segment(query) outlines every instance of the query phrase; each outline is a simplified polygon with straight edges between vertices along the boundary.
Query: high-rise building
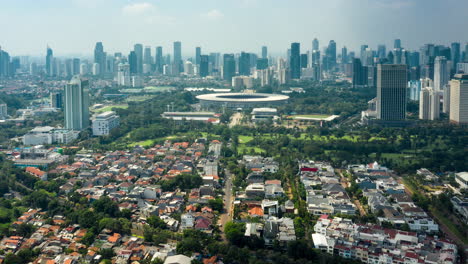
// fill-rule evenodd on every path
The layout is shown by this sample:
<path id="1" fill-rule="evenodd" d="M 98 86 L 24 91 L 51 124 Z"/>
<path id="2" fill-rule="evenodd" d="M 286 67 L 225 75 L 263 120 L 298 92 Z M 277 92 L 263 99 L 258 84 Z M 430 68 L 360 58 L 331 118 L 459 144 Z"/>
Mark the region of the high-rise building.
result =
<path id="1" fill-rule="evenodd" d="M 141 44 L 135 44 L 134 47 L 134 53 L 136 57 L 136 70 L 135 74 L 142 74 L 143 72 L 143 45 Z M 132 69 L 132 65 L 130 63 L 130 65 Z"/>
<path id="2" fill-rule="evenodd" d="M 156 72 L 160 74 L 164 73 L 163 72 L 163 67 L 164 63 L 163 58 L 163 51 L 161 46 L 157 46 L 159 47 L 156 47 L 155 61 L 156 67 Z"/>
<path id="3" fill-rule="evenodd" d="M 46 74 L 49 76 L 53 76 L 53 50 L 48 46 L 47 46 L 46 63 Z"/>
<path id="4" fill-rule="evenodd" d="M 251 74 L 250 59 L 250 54 L 242 51 L 239 60 L 239 75 L 245 76 L 249 76 Z"/>
<path id="5" fill-rule="evenodd" d="M 262 46 L 262 58 L 265 59 L 268 57 L 268 51 L 267 46 Z"/>
<path id="6" fill-rule="evenodd" d="M 443 93 L 443 110 L 442 108 L 443 113 L 448 114 L 449 114 L 450 110 L 450 84 L 448 84 L 444 86 Z"/>
<path id="7" fill-rule="evenodd" d="M 50 106 L 54 108 L 59 108 L 60 110 L 63 106 L 63 97 L 62 93 L 58 92 L 54 92 L 50 93 Z"/>
<path id="8" fill-rule="evenodd" d="M 317 38 L 313 38 L 315 39 L 312 41 L 312 49 L 313 51 L 317 50 L 318 52 L 319 48 L 319 42 Z"/>
<path id="9" fill-rule="evenodd" d="M 81 63 L 79 58 L 74 58 L 72 62 L 72 73 L 73 75 L 77 75 L 80 74 L 80 65 Z"/>
<path id="10" fill-rule="evenodd" d="M 138 74 L 138 59 L 136 54 L 135 51 L 131 51 L 128 57 L 128 59 L 130 74 L 134 75 L 137 74 Z"/>
<path id="11" fill-rule="evenodd" d="M 117 69 L 117 82 L 119 86 L 130 86 L 131 84 L 130 66 L 128 63 L 122 64 L 124 63 L 119 63 Z"/>
<path id="12" fill-rule="evenodd" d="M 172 74 L 175 75 L 179 75 L 179 73 L 183 71 L 182 50 L 181 52 L 181 48 L 182 49 L 180 40 L 178 41 L 173 43 L 173 57 L 174 55 L 173 62 L 173 70 Z"/>
<path id="13" fill-rule="evenodd" d="M 10 58 L 9 54 L 5 51 L 1 50 L 1 46 L 0 49 L 0 78 L 5 77 L 7 77 L 11 75 L 11 67 Z"/>
<path id="14" fill-rule="evenodd" d="M 401 49 L 401 40 L 399 39 L 395 39 L 394 42 L 394 49 Z"/>
<path id="15" fill-rule="evenodd" d="M 300 58 L 300 62 L 301 68 L 307 68 L 308 66 L 308 54 L 301 54 Z"/>
<path id="16" fill-rule="evenodd" d="M 467 63 L 468 63 L 468 43 L 465 44 L 465 48 L 464 55 L 465 53 L 464 58 L 464 62 Z"/>
<path id="17" fill-rule="evenodd" d="M 421 90 L 420 94 L 419 107 L 419 119 L 426 120 L 435 120 L 439 119 L 440 115 L 440 93 L 436 91 L 431 87 L 426 87 Z"/>
<path id="18" fill-rule="evenodd" d="M 312 63 L 313 65 L 317 65 L 320 64 L 320 59 L 321 59 L 320 55 L 320 51 L 318 50 L 314 50 L 312 53 Z"/>
<path id="19" fill-rule="evenodd" d="M 200 77 L 205 77 L 209 75 L 209 56 L 207 55 L 200 55 L 199 73 Z"/>
<path id="20" fill-rule="evenodd" d="M 257 59 L 256 65 L 256 69 L 259 70 L 263 70 L 268 68 L 268 63 L 269 63 L 267 58 L 261 58 Z"/>
<path id="21" fill-rule="evenodd" d="M 449 116 L 450 122 L 464 125 L 468 125 L 468 74 L 456 74 L 450 83 L 450 111 Z"/>
<path id="22" fill-rule="evenodd" d="M 458 63 L 460 62 L 460 43 L 456 42 L 455 42 L 451 44 L 451 51 L 452 71 L 455 71 L 456 68 Z"/>
<path id="23" fill-rule="evenodd" d="M 7 104 L 0 104 L 0 120 L 3 120 L 8 118 Z"/>
<path id="24" fill-rule="evenodd" d="M 74 76 L 68 84 L 66 85 L 64 90 L 65 94 L 64 96 L 65 108 L 64 115 L 65 113 L 65 128 L 79 131 L 89 127 L 90 120 L 89 117 L 89 108 L 90 104 L 89 97 L 89 81 L 81 78 L 80 76 Z"/>
<path id="25" fill-rule="evenodd" d="M 235 76 L 236 72 L 236 64 L 234 54 L 224 54 L 223 57 L 223 79 L 227 81 L 231 84 L 232 82 L 232 78 Z"/>
<path id="26" fill-rule="evenodd" d="M 379 59 L 383 59 L 386 58 L 387 53 L 386 52 L 386 46 L 382 44 L 380 45 L 378 45 L 377 52 L 377 56 Z"/>
<path id="27" fill-rule="evenodd" d="M 153 64 L 153 60 L 151 52 L 151 48 L 150 46 L 146 46 L 144 50 L 143 60 L 143 64 L 151 65 Z"/>
<path id="28" fill-rule="evenodd" d="M 335 68 L 336 64 L 336 53 L 337 55 L 336 48 L 336 43 L 334 40 L 330 40 L 329 44 L 326 51 L 326 56 L 327 62 L 326 69 L 328 70 L 332 70 Z"/>
<path id="29" fill-rule="evenodd" d="M 106 72 L 106 54 L 104 51 L 103 45 L 102 42 L 97 42 L 95 46 L 94 55 L 94 63 L 97 63 L 98 65 L 99 70 L 99 75 L 103 76 Z"/>
<path id="30" fill-rule="evenodd" d="M 291 79 L 300 79 L 301 75 L 300 48 L 300 43 L 292 43 L 291 46 L 291 53 L 289 63 L 290 61 L 290 67 Z"/>
<path id="31" fill-rule="evenodd" d="M 200 65 L 201 61 L 201 47 L 196 47 L 195 52 L 195 59 L 196 65 Z"/>
<path id="32" fill-rule="evenodd" d="M 377 65 L 377 118 L 386 121 L 393 121 L 404 120 L 406 115 L 406 105 L 407 97 L 406 99 L 407 83 L 407 65 L 381 64 Z"/>
<path id="33" fill-rule="evenodd" d="M 437 56 L 435 59 L 434 64 L 434 90 L 438 92 L 443 90 L 444 86 L 449 83 L 450 70 L 447 66 L 447 60 L 445 57 L 441 56 Z"/>
<path id="34" fill-rule="evenodd" d="M 344 64 L 348 63 L 348 52 L 346 47 L 345 45 L 342 49 L 341 58 L 341 63 Z"/>
<path id="35" fill-rule="evenodd" d="M 353 73 L 352 83 L 353 87 L 357 87 L 366 86 L 368 83 L 368 74 L 367 67 L 362 66 L 360 59 L 356 58 L 355 58 L 352 63 Z"/>

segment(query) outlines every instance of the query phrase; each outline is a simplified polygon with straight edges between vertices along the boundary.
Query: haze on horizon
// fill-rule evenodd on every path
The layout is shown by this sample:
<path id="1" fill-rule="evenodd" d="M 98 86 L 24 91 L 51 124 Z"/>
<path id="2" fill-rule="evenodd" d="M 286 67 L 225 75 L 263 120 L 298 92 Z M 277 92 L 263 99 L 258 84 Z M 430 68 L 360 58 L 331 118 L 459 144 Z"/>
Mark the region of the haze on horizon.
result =
<path id="1" fill-rule="evenodd" d="M 136 42 L 153 47 L 162 45 L 165 53 L 172 52 L 172 41 L 181 41 L 184 55 L 193 55 L 195 46 L 201 46 L 203 52 L 260 52 L 261 46 L 266 45 L 271 53 L 285 53 L 291 42 L 300 42 L 304 50 L 310 49 L 313 38 L 317 37 L 322 48 L 332 39 L 336 41 L 338 50 L 345 44 L 349 49 L 357 51 L 361 44 L 367 44 L 374 49 L 381 43 L 391 47 L 395 38 L 401 38 L 403 48 L 416 49 L 426 43 L 448 44 L 455 41 L 465 43 L 468 39 L 459 39 L 468 25 L 465 12 L 468 8 L 468 1 L 464 0 L 266 0 L 145 0 L 138 1 L 122 0 L 0 0 L 0 15 L 1 35 L 0 46 L 14 56 L 23 55 L 44 56 L 47 44 L 52 47 L 56 55 L 80 54 L 85 55 L 92 54 L 96 41 L 102 41 L 107 52 L 128 52 Z"/>

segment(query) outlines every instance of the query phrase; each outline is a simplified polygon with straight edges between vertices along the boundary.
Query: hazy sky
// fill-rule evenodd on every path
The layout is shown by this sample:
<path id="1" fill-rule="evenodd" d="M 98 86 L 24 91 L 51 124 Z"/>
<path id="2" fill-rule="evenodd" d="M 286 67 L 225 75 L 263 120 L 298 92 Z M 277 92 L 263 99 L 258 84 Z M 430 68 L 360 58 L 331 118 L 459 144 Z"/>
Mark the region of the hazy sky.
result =
<path id="1" fill-rule="evenodd" d="M 12 55 L 44 55 L 47 43 L 52 47 L 56 55 L 81 54 L 92 54 L 96 41 L 102 41 L 107 52 L 120 51 L 126 53 L 133 48 L 133 43 L 140 43 L 154 47 L 160 45 L 164 47 L 164 52 L 172 52 L 172 41 L 181 40 L 184 55 L 193 55 L 195 46 L 201 45 L 203 52 L 236 52 L 244 51 L 260 53 L 261 45 L 268 45 L 270 52 L 285 52 L 291 42 L 301 42 L 301 51 L 310 49 L 312 38 L 317 37 L 322 48 L 332 39 L 336 40 L 338 51 L 344 45 L 356 51 L 363 42 L 375 49 L 378 44 L 383 43 L 393 47 L 393 38 L 401 38 L 403 46 L 410 49 L 417 48 L 425 43 L 448 44 L 453 41 L 465 43 L 468 39 L 468 21 L 466 13 L 468 9 L 468 0 L 141 0 L 0 0 L 0 46 Z"/>

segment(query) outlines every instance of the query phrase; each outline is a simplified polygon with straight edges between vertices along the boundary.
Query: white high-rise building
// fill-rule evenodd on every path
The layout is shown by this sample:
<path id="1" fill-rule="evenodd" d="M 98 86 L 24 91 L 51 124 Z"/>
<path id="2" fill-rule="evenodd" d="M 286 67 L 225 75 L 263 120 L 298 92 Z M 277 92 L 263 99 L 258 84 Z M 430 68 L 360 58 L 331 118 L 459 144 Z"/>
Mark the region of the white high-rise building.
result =
<path id="1" fill-rule="evenodd" d="M 442 91 L 445 85 L 448 83 L 450 74 L 450 68 L 447 67 L 447 59 L 443 56 L 438 56 L 435 58 L 434 67 L 434 86 L 433 86 L 435 91 Z"/>
<path id="2" fill-rule="evenodd" d="M 87 64 L 83 63 L 81 64 L 80 65 L 80 75 L 87 75 L 88 73 L 88 68 Z"/>
<path id="3" fill-rule="evenodd" d="M 65 86 L 64 91 L 64 98 L 65 106 L 64 110 L 65 118 L 65 128 L 79 131 L 89 127 L 89 81 L 81 78 L 80 76 L 74 76 L 69 83 Z"/>
<path id="4" fill-rule="evenodd" d="M 192 62 L 188 61 L 186 61 L 184 65 L 184 73 L 187 75 L 194 75 L 194 68 Z"/>
<path id="5" fill-rule="evenodd" d="M 123 63 L 119 63 L 118 67 L 117 78 L 117 82 L 119 86 L 129 86 L 131 85 L 130 70 L 130 66 L 128 63 L 124 64 Z"/>
<path id="6" fill-rule="evenodd" d="M 92 69 L 92 73 L 94 76 L 98 76 L 100 73 L 100 67 L 99 63 L 93 63 Z"/>
<path id="7" fill-rule="evenodd" d="M 0 119 L 6 119 L 8 116 L 7 109 L 7 105 L 5 104 L 0 104 Z"/>
<path id="8" fill-rule="evenodd" d="M 115 112 L 111 111 L 109 111 L 97 115 L 93 117 L 92 124 L 93 135 L 97 136 L 108 135 L 112 129 L 117 128 L 120 124 L 120 120 L 119 116 L 117 116 Z"/>
<path id="9" fill-rule="evenodd" d="M 440 115 L 440 92 L 436 91 L 432 88 L 430 87 L 426 87 L 421 90 L 420 95 L 419 118 L 419 119 L 426 120 L 435 120 L 439 119 Z"/>
<path id="10" fill-rule="evenodd" d="M 450 83 L 450 122 L 458 124 L 468 125 L 468 74 L 456 74 Z"/>
<path id="11" fill-rule="evenodd" d="M 448 84 L 444 86 L 443 95 L 443 113 L 444 113 L 448 114 L 450 111 L 450 84 Z"/>

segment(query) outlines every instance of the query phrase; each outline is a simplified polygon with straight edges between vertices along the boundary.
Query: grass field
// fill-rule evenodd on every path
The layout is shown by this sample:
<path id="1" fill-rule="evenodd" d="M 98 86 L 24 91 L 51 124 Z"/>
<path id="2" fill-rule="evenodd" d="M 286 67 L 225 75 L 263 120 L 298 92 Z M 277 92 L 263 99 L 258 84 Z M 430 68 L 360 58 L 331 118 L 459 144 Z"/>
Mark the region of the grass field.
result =
<path id="1" fill-rule="evenodd" d="M 175 87 L 167 86 L 157 86 L 159 87 L 153 86 L 148 86 L 143 89 L 144 92 L 151 92 L 149 93 L 156 92 L 163 92 L 175 90 Z"/>
<path id="2" fill-rule="evenodd" d="M 318 114 L 312 114 L 308 115 L 296 115 L 292 116 L 293 119 L 302 118 L 309 118 L 324 119 L 329 117 L 332 115 Z"/>
<path id="3" fill-rule="evenodd" d="M 243 155 L 244 151 L 248 154 L 250 154 L 253 149 L 256 154 L 261 154 L 265 152 L 265 150 L 261 148 L 257 147 L 253 147 L 247 146 L 243 144 L 240 144 L 238 147 L 238 153 Z"/>
<path id="4" fill-rule="evenodd" d="M 145 96 L 141 95 L 143 96 L 130 96 L 125 100 L 128 102 L 142 102 L 153 98 L 154 97 L 156 96 L 154 95 L 143 95 Z"/>
<path id="5" fill-rule="evenodd" d="M 461 231 L 450 219 L 446 217 L 446 214 L 441 212 L 438 209 L 431 207 L 429 209 L 432 214 L 441 222 L 456 236 L 465 244 L 468 244 L 468 237 L 466 237 L 466 232 L 464 235 L 465 230 Z"/>
<path id="6" fill-rule="evenodd" d="M 128 108 L 128 105 L 108 105 L 110 106 L 105 106 L 105 107 L 93 110 L 93 112 L 98 113 L 102 113 L 108 111 L 112 111 L 113 108 L 117 108 L 126 109 Z"/>

